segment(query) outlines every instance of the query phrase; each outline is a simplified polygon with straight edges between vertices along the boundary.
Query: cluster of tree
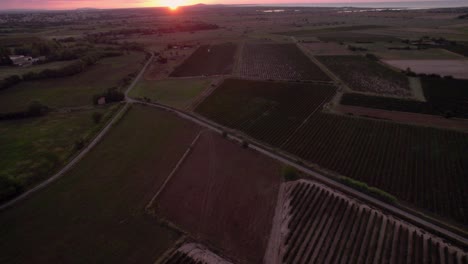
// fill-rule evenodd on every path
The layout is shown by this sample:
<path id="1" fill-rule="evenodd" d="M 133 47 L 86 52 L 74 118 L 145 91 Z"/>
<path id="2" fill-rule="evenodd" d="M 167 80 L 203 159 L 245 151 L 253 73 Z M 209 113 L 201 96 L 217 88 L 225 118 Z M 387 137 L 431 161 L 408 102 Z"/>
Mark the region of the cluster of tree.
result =
<path id="1" fill-rule="evenodd" d="M 349 50 L 354 51 L 368 51 L 368 49 L 361 47 L 360 47 L 349 45 L 348 48 Z"/>
<path id="2" fill-rule="evenodd" d="M 29 118 L 33 117 L 37 117 L 45 115 L 49 110 L 49 108 L 39 102 L 36 101 L 31 103 L 25 111 L 14 112 L 4 113 L 0 113 L 0 120 L 13 120 Z"/>
<path id="3" fill-rule="evenodd" d="M 367 58 L 374 61 L 379 61 L 379 59 L 376 55 L 369 53 L 366 54 L 366 58 Z"/>
<path id="4" fill-rule="evenodd" d="M 419 74 L 412 71 L 409 67 L 405 70 L 401 72 L 403 73 L 410 77 L 420 77 L 425 78 L 442 79 L 454 79 L 453 76 L 447 75 L 449 76 L 442 76 L 438 74 L 429 74 L 419 73 Z"/>
<path id="5" fill-rule="evenodd" d="M 466 14 L 458 16 L 458 19 L 468 19 L 468 14 Z"/>
<path id="6" fill-rule="evenodd" d="M 0 82 L 0 90 L 3 90 L 13 86 L 17 84 L 22 80 L 20 76 L 16 75 L 13 75 L 6 78 Z"/>
<path id="7" fill-rule="evenodd" d="M 11 65 L 12 65 L 12 62 L 9 56 L 11 55 L 11 50 L 9 48 L 5 47 L 0 47 L 0 66 Z"/>
<path id="8" fill-rule="evenodd" d="M 57 69 L 46 69 L 39 72 L 29 72 L 22 75 L 21 77 L 17 75 L 13 75 L 6 78 L 0 82 L 0 90 L 6 89 L 15 85 L 23 81 L 29 81 L 52 78 L 57 78 L 71 76 L 82 72 L 88 67 L 97 63 L 101 59 L 107 57 L 112 57 L 124 55 L 118 51 L 102 51 L 89 54 L 77 61 L 61 68 Z"/>
<path id="9" fill-rule="evenodd" d="M 110 88 L 104 93 L 97 94 L 93 96 L 93 102 L 96 106 L 99 102 L 100 97 L 101 98 L 105 98 L 105 102 L 107 103 L 118 102 L 122 101 L 125 99 L 125 95 L 116 88 Z"/>

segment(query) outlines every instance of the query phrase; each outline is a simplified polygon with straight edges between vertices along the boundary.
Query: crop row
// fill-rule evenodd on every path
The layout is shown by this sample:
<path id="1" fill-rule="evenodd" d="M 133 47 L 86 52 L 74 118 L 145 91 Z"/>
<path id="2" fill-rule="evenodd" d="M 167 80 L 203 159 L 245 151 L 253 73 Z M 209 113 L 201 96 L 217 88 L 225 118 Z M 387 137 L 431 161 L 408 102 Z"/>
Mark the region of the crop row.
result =
<path id="1" fill-rule="evenodd" d="M 196 111 L 215 121 L 229 127 L 244 131 L 252 136 L 269 144 L 274 146 L 282 144 L 302 123 L 307 118 L 313 113 L 320 110 L 323 104 L 328 101 L 335 93 L 337 89 L 333 86 L 324 84 L 304 83 L 264 82 L 228 79 L 208 98 L 196 109 Z"/>
<path id="2" fill-rule="evenodd" d="M 205 76 L 220 75 L 229 74 L 232 72 L 234 61 L 234 57 L 237 49 L 237 45 L 233 43 L 223 43 L 225 44 L 211 45 L 205 45 L 201 46 L 188 58 L 169 75 L 172 77 Z"/>
<path id="3" fill-rule="evenodd" d="M 292 44 L 261 44 L 249 43 L 244 45 L 241 61 L 239 67 L 239 74 L 244 77 L 263 79 L 290 80 L 309 80 L 330 81 L 329 77 L 316 65 L 300 51 L 296 45 Z"/>
<path id="4" fill-rule="evenodd" d="M 387 95 L 410 96 L 411 94 L 408 78 L 404 74 L 392 70 L 372 60 L 362 56 L 317 56 L 317 59 L 321 62 L 333 72 L 353 90 L 357 91 L 374 93 Z"/>
<path id="5" fill-rule="evenodd" d="M 403 200 L 440 215 L 454 219 L 464 224 L 468 223 L 468 213 L 466 209 L 466 203 L 468 196 L 463 186 L 467 186 L 468 158 L 466 154 L 468 147 L 468 134 L 447 130 L 441 130 L 351 117 L 320 113 L 313 116 L 283 148 L 289 152 L 346 176 L 359 180 L 388 192 Z"/>
<path id="6" fill-rule="evenodd" d="M 460 249 L 447 244 L 437 237 L 427 234 L 416 228 L 349 199 L 326 188 L 306 181 L 289 183 L 287 191 L 289 214 L 287 225 L 288 232 L 282 237 L 281 243 L 285 250 L 282 257 L 283 263 L 448 263 L 467 263 L 468 255 Z"/>
<path id="7" fill-rule="evenodd" d="M 335 87 L 325 85 L 321 86 L 301 84 L 228 80 L 199 106 L 196 111 L 209 118 L 228 127 L 239 130 L 274 147 L 280 148 L 302 159 L 381 189 L 404 201 L 423 209 L 467 225 L 468 221 L 468 211 L 465 206 L 468 196 L 464 187 L 468 185 L 466 174 L 468 170 L 468 135 L 460 132 L 400 124 L 389 122 L 322 113 L 322 106 L 335 92 Z"/>

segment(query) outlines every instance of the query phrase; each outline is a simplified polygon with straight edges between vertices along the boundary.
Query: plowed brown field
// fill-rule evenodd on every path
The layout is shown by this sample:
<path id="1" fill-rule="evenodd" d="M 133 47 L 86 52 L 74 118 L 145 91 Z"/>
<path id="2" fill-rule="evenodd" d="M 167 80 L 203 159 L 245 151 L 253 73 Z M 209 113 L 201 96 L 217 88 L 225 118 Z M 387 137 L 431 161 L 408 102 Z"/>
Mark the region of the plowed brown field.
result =
<path id="1" fill-rule="evenodd" d="M 224 255 L 251 263 L 261 263 L 267 244 L 276 202 L 277 194 L 281 180 L 280 167 L 278 163 L 251 150 L 243 149 L 238 145 L 224 139 L 220 136 L 212 133 L 203 133 L 200 137 L 193 150 L 178 171 L 171 179 L 159 197 L 156 204 L 158 213 L 181 228 L 209 245 L 215 245 L 222 250 Z"/>

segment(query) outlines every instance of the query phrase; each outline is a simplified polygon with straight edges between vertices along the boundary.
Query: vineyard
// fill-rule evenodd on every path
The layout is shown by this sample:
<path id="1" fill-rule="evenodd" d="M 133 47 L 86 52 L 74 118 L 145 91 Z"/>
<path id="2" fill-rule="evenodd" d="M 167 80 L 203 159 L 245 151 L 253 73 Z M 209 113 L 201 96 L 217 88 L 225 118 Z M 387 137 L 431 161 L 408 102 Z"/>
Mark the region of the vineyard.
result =
<path id="1" fill-rule="evenodd" d="M 336 93 L 336 88 L 330 85 L 310 83 L 303 84 L 297 83 L 267 82 L 251 81 L 232 79 L 228 79 L 195 110 L 197 112 L 223 125 L 236 129 L 241 130 L 254 137 L 274 146 L 282 144 L 302 123 L 306 119 L 313 113 L 321 110 L 323 104 L 327 102 Z"/>
<path id="2" fill-rule="evenodd" d="M 405 96 L 411 96 L 411 92 L 408 78 L 403 74 L 392 70 L 372 60 L 362 56 L 317 56 L 317 59 L 327 67 L 346 83 L 352 90 L 364 92 L 369 92 L 386 95 Z"/>
<path id="3" fill-rule="evenodd" d="M 239 72 L 240 76 L 244 77 L 260 79 L 285 80 L 307 80 L 330 81 L 327 75 L 298 49 L 296 45 L 292 44 L 267 44 L 249 43 L 244 46 L 239 67 Z"/>
<path id="4" fill-rule="evenodd" d="M 221 124 L 240 131 L 254 138 L 279 148 L 322 167 L 361 181 L 390 193 L 402 200 L 439 215 L 468 225 L 468 211 L 465 206 L 468 198 L 465 188 L 468 184 L 466 173 L 468 169 L 468 135 L 460 132 L 400 124 L 383 121 L 321 113 L 321 106 L 334 94 L 334 86 L 301 84 L 228 80 L 197 108 L 197 112 Z"/>
<path id="5" fill-rule="evenodd" d="M 287 183 L 282 186 L 285 194 L 278 206 L 282 206 L 283 211 L 275 216 L 282 218 L 274 223 L 282 223 L 275 227 L 283 230 L 278 241 L 273 247 L 278 248 L 279 258 L 282 263 L 409 263 L 467 263 L 468 255 L 460 249 L 444 242 L 439 238 L 408 224 L 369 207 L 349 198 L 326 187 L 309 181 L 302 180 Z"/>
<path id="6" fill-rule="evenodd" d="M 259 263 L 267 246 L 267 239 L 275 209 L 277 193 L 281 183 L 280 164 L 251 150 L 245 150 L 238 145 L 214 133 L 204 132 L 199 137 L 190 154 L 184 161 L 162 192 L 154 206 L 158 215 L 170 221 L 194 237 L 210 245 L 215 244 L 225 255 L 251 263 Z"/>
<path id="7" fill-rule="evenodd" d="M 344 94 L 340 104 L 366 107 L 386 110 L 408 112 L 443 116 L 450 117 L 468 118 L 468 88 L 468 81 L 464 80 L 433 78 L 422 78 L 423 89 L 427 102 L 423 102 L 408 100 L 358 94 Z"/>
<path id="8" fill-rule="evenodd" d="M 170 74 L 170 77 L 179 77 L 202 76 L 206 76 L 230 74 L 232 72 L 234 61 L 234 57 L 237 49 L 237 45 L 233 43 L 224 43 L 226 44 L 210 45 L 204 45 L 200 47 L 188 58 Z"/>
<path id="9" fill-rule="evenodd" d="M 212 252 L 208 249 L 202 245 L 194 243 L 186 243 L 179 248 L 175 250 L 162 260 L 155 263 L 168 264 L 230 264 L 232 263 L 224 259 Z"/>

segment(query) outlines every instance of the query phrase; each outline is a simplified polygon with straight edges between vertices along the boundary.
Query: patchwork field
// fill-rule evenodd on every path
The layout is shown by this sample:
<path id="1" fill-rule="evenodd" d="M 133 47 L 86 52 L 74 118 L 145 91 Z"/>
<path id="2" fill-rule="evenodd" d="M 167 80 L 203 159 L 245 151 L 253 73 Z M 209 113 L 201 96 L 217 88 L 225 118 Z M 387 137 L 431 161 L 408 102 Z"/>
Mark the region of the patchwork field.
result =
<path id="1" fill-rule="evenodd" d="M 74 154 L 78 152 L 77 143 L 81 141 L 85 144 L 102 128 L 119 106 L 115 105 L 111 107 L 100 108 L 69 113 L 65 114 L 61 113 L 51 113 L 44 117 L 11 121 L 0 121 L 0 202 L 17 195 L 25 190 L 29 187 L 45 179 L 66 163 Z M 92 117 L 93 113 L 100 113 L 102 118 L 99 124 L 95 124 Z"/>
<path id="2" fill-rule="evenodd" d="M 402 70 L 410 69 L 414 72 L 418 74 L 437 74 L 443 76 L 451 76 L 455 78 L 462 79 L 468 79 L 468 60 L 384 60 L 384 62 L 394 67 L 398 68 Z"/>
<path id="3" fill-rule="evenodd" d="M 200 136 L 190 154 L 159 195 L 155 203 L 156 212 L 183 229 L 196 238 L 216 246 L 223 254 L 246 263 L 261 263 L 266 248 L 275 206 L 278 189 L 282 178 L 280 164 L 251 150 L 244 149 L 239 145 L 229 141 L 214 133 L 205 131 Z"/>
<path id="4" fill-rule="evenodd" d="M 463 187 L 467 184 L 467 179 L 464 175 L 468 164 L 468 158 L 465 154 L 468 147 L 468 134 L 460 132 L 399 124 L 388 122 L 342 116 L 330 114 L 316 114 L 307 122 L 284 147 L 285 150 L 322 167 L 367 183 L 394 195 L 399 199 L 444 217 L 456 220 L 464 225 L 468 225 L 468 216 L 464 207 L 467 197 Z"/>
<path id="5" fill-rule="evenodd" d="M 455 117 L 468 119 L 468 106 L 467 102 L 468 98 L 468 80 L 426 78 L 422 78 L 422 84 L 424 95 L 427 101 L 425 102 L 382 97 L 357 94 L 344 94 L 340 104 L 366 107 L 386 110 L 417 113 L 433 115 L 438 115 L 448 117 Z"/>
<path id="6" fill-rule="evenodd" d="M 326 187 L 309 181 L 300 180 L 295 182 L 289 182 L 283 185 L 285 197 L 277 206 L 282 206 L 283 212 L 274 223 L 282 223 L 277 228 L 282 230 L 277 243 L 278 263 L 454 263 L 466 263 L 468 256 L 465 252 L 422 230 L 385 214 Z"/>
<path id="7" fill-rule="evenodd" d="M 213 80 L 208 78 L 192 79 L 187 79 L 171 79 L 156 81 L 141 79 L 130 93 L 130 97 L 141 98 L 149 98 L 152 102 L 157 102 L 181 109 L 184 109 L 190 106 L 199 95 L 204 91 L 209 88 Z"/>
<path id="8" fill-rule="evenodd" d="M 331 85 L 309 83 L 305 84 L 295 83 L 250 81 L 233 79 L 228 79 L 209 96 L 205 101 L 200 104 L 195 111 L 223 125 L 243 131 L 255 138 L 259 139 L 269 144 L 276 146 L 282 145 L 301 124 L 306 119 L 312 114 L 321 110 L 324 104 L 329 101 L 336 91 L 335 87 Z"/>
<path id="9" fill-rule="evenodd" d="M 124 78 L 129 74 L 136 72 L 141 68 L 144 57 L 144 53 L 133 53 L 122 56 L 103 59 L 93 66 L 81 73 L 68 77 L 53 79 L 47 79 L 21 83 L 5 90 L 0 91 L 0 112 L 9 112 L 20 111 L 26 109 L 29 103 L 36 100 L 52 108 L 73 107 L 93 104 L 93 95 L 99 93 L 103 92 L 112 87 L 120 87 Z"/>
<path id="10" fill-rule="evenodd" d="M 408 79 L 404 74 L 397 72 L 385 67 L 374 61 L 362 56 L 319 56 L 316 58 L 333 72 L 353 90 L 363 92 L 368 92 L 385 95 L 410 96 L 411 92 Z"/>
<path id="11" fill-rule="evenodd" d="M 237 44 L 233 43 L 223 43 L 225 44 L 209 45 L 204 45 L 200 47 L 188 58 L 170 74 L 170 77 L 181 77 L 202 76 L 223 75 L 230 74 L 232 71 L 234 62 L 234 58 L 237 50 Z"/>
<path id="12" fill-rule="evenodd" d="M 464 153 L 468 147 L 468 134 L 452 131 L 412 126 L 387 122 L 321 113 L 322 106 L 336 92 L 332 86 L 315 87 L 306 85 L 301 88 L 279 83 L 275 87 L 266 82 L 250 82 L 230 80 L 220 87 L 197 108 L 197 112 L 221 124 L 241 131 L 254 138 L 276 147 L 281 148 L 303 159 L 318 165 L 323 168 L 363 181 L 390 193 L 402 200 L 442 216 L 453 219 L 464 224 L 468 224 L 468 216 L 463 206 L 467 198 L 463 187 L 468 183 L 464 173 L 467 169 L 467 157 Z M 429 193 L 425 190 L 434 190 Z"/>
<path id="13" fill-rule="evenodd" d="M 30 199 L 24 201 L 13 208 L 0 212 L 0 246 L 2 250 L 0 257 L 0 263 L 152 263 L 171 247 L 180 234 L 161 226 L 151 217 L 145 213 L 145 208 L 155 191 L 162 183 L 195 137 L 199 129 L 196 125 L 183 121 L 168 113 L 141 106 L 133 106 L 120 122 L 116 124 L 105 138 L 62 178 Z"/>
<path id="14" fill-rule="evenodd" d="M 243 77 L 262 79 L 285 80 L 306 80 L 329 81 L 329 77 L 316 65 L 294 44 L 270 44 L 248 43 L 244 45 L 239 66 L 239 75 Z"/>

